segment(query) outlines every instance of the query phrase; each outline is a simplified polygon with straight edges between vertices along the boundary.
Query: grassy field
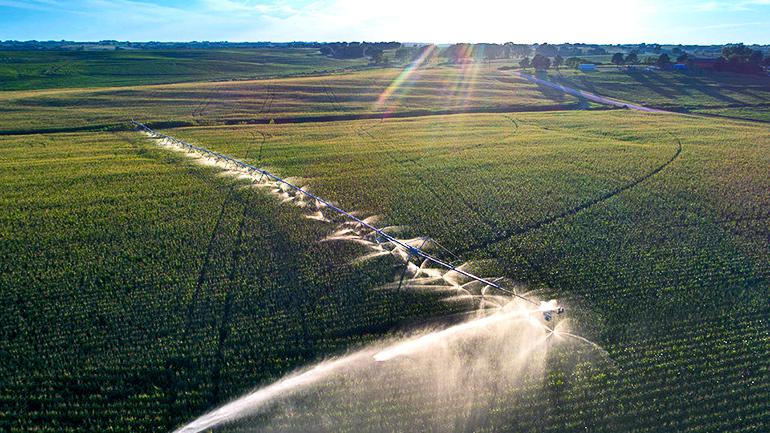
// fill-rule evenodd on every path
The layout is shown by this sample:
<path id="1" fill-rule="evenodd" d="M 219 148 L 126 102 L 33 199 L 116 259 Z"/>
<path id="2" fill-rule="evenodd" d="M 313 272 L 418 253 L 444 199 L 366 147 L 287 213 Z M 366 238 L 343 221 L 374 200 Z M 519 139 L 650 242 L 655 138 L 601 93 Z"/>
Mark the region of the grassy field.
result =
<path id="1" fill-rule="evenodd" d="M 367 59 L 345 60 L 332 59 L 321 55 L 318 50 L 293 48 L 281 49 L 271 48 L 267 49 L 251 49 L 215 50 L 211 49 L 167 50 L 72 51 L 57 50 L 51 51 L 0 51 L 0 91 L 40 89 L 139 85 L 180 82 L 263 78 L 267 77 L 326 72 L 345 68 L 365 66 Z"/>
<path id="2" fill-rule="evenodd" d="M 282 121 L 345 119 L 367 116 L 397 115 L 475 111 L 498 111 L 538 110 L 576 107 L 578 103 L 575 98 L 525 82 L 513 80 L 507 73 L 479 65 L 435 67 L 408 74 L 408 79 L 399 87 L 401 69 L 372 70 L 340 75 L 269 80 L 182 84 L 117 88 L 0 92 L 1 108 L 0 131 L 32 131 L 41 129 L 94 128 L 119 129 L 127 127 L 127 120 L 136 117 L 144 121 L 178 125 Z"/>
<path id="3" fill-rule="evenodd" d="M 735 119 L 741 119 L 765 123 L 770 122 L 770 107 L 750 107 L 727 108 L 707 109 L 701 109 L 693 110 L 692 113 L 710 116 L 714 116 Z"/>
<path id="4" fill-rule="evenodd" d="M 661 71 L 628 71 L 611 68 L 603 68 L 598 72 L 584 73 L 573 70 L 563 70 L 559 72 L 548 72 L 552 79 L 570 87 L 587 90 L 600 95 L 612 97 L 666 110 L 687 111 L 702 109 L 749 107 L 767 108 L 770 100 L 770 79 L 765 76 L 759 76 L 713 72 L 704 74 Z"/>
<path id="5" fill-rule="evenodd" d="M 492 397 L 492 414 L 475 431 L 766 432 L 770 427 L 768 376 L 770 372 L 770 234 L 768 230 L 770 135 L 763 124 L 729 119 L 622 111 L 553 111 L 580 106 L 575 99 L 508 78 L 504 72 L 477 66 L 428 68 L 402 79 L 403 85 L 387 90 L 401 72 L 374 69 L 343 75 L 222 83 L 196 83 L 118 88 L 2 92 L 0 130 L 50 132 L 0 136 L 0 201 L 7 212 L 0 213 L 0 431 L 167 431 L 240 394 L 300 367 L 467 308 L 426 292 L 375 290 L 399 274 L 391 261 L 352 262 L 362 251 L 352 243 L 317 242 L 336 228 L 304 217 L 299 209 L 160 148 L 140 133 L 119 129 L 130 116 L 172 127 L 163 132 L 295 178 L 346 209 L 383 217 L 382 224 L 407 226 L 410 233 L 431 236 L 465 259 L 482 263 L 484 275 L 504 276 L 565 302 L 576 330 L 605 348 L 613 367 L 586 364 L 573 371 L 554 369 L 542 385 L 517 384 Z M 343 411 L 328 401 L 320 405 L 346 431 L 430 429 L 432 417 L 406 395 L 400 400 L 350 401 Z M 722 107 L 684 82 L 675 104 L 709 110 Z M 613 72 L 597 92 L 640 102 L 655 89 L 608 93 Z M 264 431 L 307 427 L 308 418 L 289 413 Z M 752 105 L 765 92 L 759 84 L 748 91 L 744 104 Z M 114 131 L 54 132 L 55 128 L 114 128 Z M 451 412 L 456 400 L 437 402 Z"/>

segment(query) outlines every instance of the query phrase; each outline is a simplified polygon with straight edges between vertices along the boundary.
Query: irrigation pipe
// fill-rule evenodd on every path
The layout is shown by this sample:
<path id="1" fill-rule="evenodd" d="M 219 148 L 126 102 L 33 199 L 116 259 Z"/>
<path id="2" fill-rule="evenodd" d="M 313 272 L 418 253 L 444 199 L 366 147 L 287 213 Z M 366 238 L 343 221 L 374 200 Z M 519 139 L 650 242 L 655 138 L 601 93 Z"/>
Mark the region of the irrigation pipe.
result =
<path id="1" fill-rule="evenodd" d="M 186 142 L 158 132 L 143 124 L 132 119 L 131 123 L 138 128 L 157 138 L 165 139 L 190 150 L 208 155 L 218 160 L 223 160 L 249 172 L 256 172 L 290 188 L 322 204 L 326 207 L 371 230 L 383 238 L 402 248 L 412 255 L 423 259 L 449 270 L 496 289 L 511 296 L 516 297 L 535 305 L 540 304 L 511 290 L 507 289 L 496 283 L 463 270 L 451 264 L 433 256 L 416 247 L 407 244 L 386 233 L 382 230 L 366 222 L 350 213 L 315 195 L 267 171 L 211 150 L 190 144 Z"/>

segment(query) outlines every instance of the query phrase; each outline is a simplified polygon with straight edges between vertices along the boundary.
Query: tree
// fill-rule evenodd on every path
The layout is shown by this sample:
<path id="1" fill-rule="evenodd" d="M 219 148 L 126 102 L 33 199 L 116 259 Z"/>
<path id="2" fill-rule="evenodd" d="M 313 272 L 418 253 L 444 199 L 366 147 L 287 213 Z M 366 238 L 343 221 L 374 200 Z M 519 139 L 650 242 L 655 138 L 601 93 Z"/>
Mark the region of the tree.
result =
<path id="1" fill-rule="evenodd" d="M 737 44 L 733 44 L 729 45 L 723 47 L 722 51 L 722 55 L 725 59 L 729 59 L 733 56 L 736 56 L 748 58 L 752 53 L 751 48 L 747 47 L 742 43 Z"/>
<path id="2" fill-rule="evenodd" d="M 536 54 L 540 54 L 545 57 L 555 57 L 558 53 L 556 47 L 552 45 L 547 43 L 542 44 L 537 46 L 536 51 L 535 49 Z"/>
<path id="3" fill-rule="evenodd" d="M 378 48 L 367 49 L 367 56 L 370 57 L 370 62 L 373 64 L 379 64 L 384 63 L 384 52 L 382 49 Z"/>
<path id="4" fill-rule="evenodd" d="M 395 59 L 399 61 L 403 62 L 407 61 L 411 59 L 413 50 L 407 47 L 402 47 L 398 49 L 397 49 L 395 53 Z"/>
<path id="5" fill-rule="evenodd" d="M 754 49 L 748 59 L 748 63 L 752 64 L 759 65 L 761 64 L 763 59 L 763 55 L 761 51 L 755 50 Z"/>
<path id="6" fill-rule="evenodd" d="M 607 54 L 606 50 L 604 48 L 600 47 L 594 47 L 590 49 L 589 49 L 587 54 L 592 55 L 603 55 Z"/>
<path id="7" fill-rule="evenodd" d="M 512 52 L 511 48 L 510 43 L 505 43 L 503 46 L 502 50 L 502 54 L 503 58 L 508 59 L 512 58 L 511 57 Z"/>
<path id="8" fill-rule="evenodd" d="M 742 44 L 736 44 L 723 47 L 722 52 L 722 56 L 715 65 L 715 69 L 740 73 L 757 74 L 763 74 L 764 70 L 762 66 L 764 57 L 761 51 L 754 50 Z"/>
<path id="9" fill-rule="evenodd" d="M 532 58 L 531 64 L 535 69 L 540 70 L 546 70 L 551 66 L 551 62 L 549 58 L 541 54 L 537 54 Z"/>
<path id="10" fill-rule="evenodd" d="M 500 56 L 501 52 L 496 45 L 490 44 L 482 44 L 482 54 L 485 61 L 490 62 Z"/>
<path id="11" fill-rule="evenodd" d="M 448 47 L 443 51 L 442 56 L 447 58 L 451 61 L 455 63 L 462 63 L 470 61 L 473 59 L 473 45 L 466 43 L 458 43 Z"/>
<path id="12" fill-rule="evenodd" d="M 577 47 L 566 44 L 561 46 L 560 46 L 558 50 L 558 55 L 565 57 L 578 56 L 582 54 L 582 51 L 578 48 Z"/>
<path id="13" fill-rule="evenodd" d="M 676 60 L 678 64 L 679 63 L 687 63 L 689 59 L 689 55 L 686 53 L 682 53 L 684 54 L 679 55 Z"/>
<path id="14" fill-rule="evenodd" d="M 667 53 L 662 53 L 657 60 L 656 65 L 662 69 L 668 69 L 671 67 L 671 63 L 670 58 Z"/>
<path id="15" fill-rule="evenodd" d="M 726 69 L 727 67 L 727 63 L 724 57 L 719 57 L 715 62 L 713 68 L 717 71 L 722 71 Z"/>
<path id="16" fill-rule="evenodd" d="M 511 55 L 519 57 L 528 57 L 531 52 L 531 46 L 524 44 L 515 44 L 511 42 L 508 42 L 504 45 L 509 48 Z"/>
<path id="17" fill-rule="evenodd" d="M 563 59 L 560 55 L 556 55 L 553 60 L 553 65 L 558 71 L 559 67 L 563 64 Z"/>
<path id="18" fill-rule="evenodd" d="M 439 49 L 437 45 L 432 44 L 428 44 L 421 47 L 417 49 L 414 55 L 413 60 L 420 60 L 421 64 L 425 64 L 429 63 L 437 57 L 438 57 Z"/>
<path id="19" fill-rule="evenodd" d="M 568 57 L 570 58 L 566 59 L 565 64 L 568 67 L 572 68 L 576 68 L 581 64 L 586 62 L 581 58 L 579 57 Z"/>
<path id="20" fill-rule="evenodd" d="M 624 58 L 623 54 L 618 52 L 618 53 L 613 54 L 611 61 L 614 64 L 618 66 L 622 65 L 624 62 Z"/>
<path id="21" fill-rule="evenodd" d="M 521 68 L 528 68 L 530 65 L 530 60 L 528 57 L 524 57 L 524 58 L 520 60 L 519 64 Z"/>
<path id="22" fill-rule="evenodd" d="M 635 52 L 631 52 L 626 56 L 625 61 L 626 64 L 635 64 L 639 63 L 639 59 L 637 53 Z"/>

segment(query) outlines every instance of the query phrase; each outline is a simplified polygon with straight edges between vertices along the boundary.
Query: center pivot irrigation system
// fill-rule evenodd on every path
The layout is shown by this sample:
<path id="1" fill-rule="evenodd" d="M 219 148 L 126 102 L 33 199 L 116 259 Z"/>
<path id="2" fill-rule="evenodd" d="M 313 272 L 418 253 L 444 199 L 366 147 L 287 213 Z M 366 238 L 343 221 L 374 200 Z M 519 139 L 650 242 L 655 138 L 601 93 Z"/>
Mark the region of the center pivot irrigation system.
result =
<path id="1" fill-rule="evenodd" d="M 452 271 L 534 305 L 542 312 L 545 320 L 550 321 L 554 314 L 563 314 L 564 307 L 557 305 L 556 301 L 544 302 L 539 303 L 535 301 L 503 287 L 499 284 L 484 278 L 475 275 L 427 253 L 420 248 L 408 244 L 388 234 L 382 230 L 368 223 L 352 214 L 317 196 L 264 170 L 233 158 L 186 142 L 158 132 L 143 124 L 132 119 L 131 124 L 155 138 L 169 140 L 175 144 L 194 152 L 198 152 L 220 161 L 233 165 L 251 174 L 258 173 L 290 188 L 320 203 L 325 207 L 334 211 L 376 233 L 379 243 L 383 239 L 404 249 L 408 254 L 407 261 L 412 257 L 418 257 L 433 263 L 448 270 Z"/>

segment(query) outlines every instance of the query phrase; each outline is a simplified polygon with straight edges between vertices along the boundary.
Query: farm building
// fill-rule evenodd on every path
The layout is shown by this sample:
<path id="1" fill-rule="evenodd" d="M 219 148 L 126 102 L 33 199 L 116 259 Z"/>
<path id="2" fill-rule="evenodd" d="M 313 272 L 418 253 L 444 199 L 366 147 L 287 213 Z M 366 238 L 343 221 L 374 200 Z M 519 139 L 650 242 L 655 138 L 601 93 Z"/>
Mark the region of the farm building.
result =
<path id="1" fill-rule="evenodd" d="M 578 67 L 579 70 L 585 72 L 591 72 L 596 71 L 596 65 L 594 64 L 580 64 Z"/>
<path id="2" fill-rule="evenodd" d="M 683 63 L 677 63 L 673 65 L 673 69 L 676 70 L 682 71 L 688 69 L 687 64 Z"/>

